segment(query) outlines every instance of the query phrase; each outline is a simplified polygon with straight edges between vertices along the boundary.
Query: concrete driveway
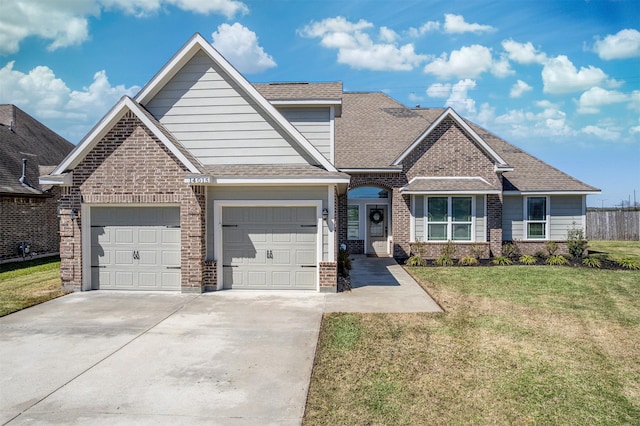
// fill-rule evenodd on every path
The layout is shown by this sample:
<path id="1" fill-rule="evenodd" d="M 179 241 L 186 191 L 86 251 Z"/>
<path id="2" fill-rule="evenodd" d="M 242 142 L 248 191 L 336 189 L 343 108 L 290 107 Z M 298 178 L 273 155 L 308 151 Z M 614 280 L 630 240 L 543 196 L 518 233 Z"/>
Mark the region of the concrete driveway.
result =
<path id="1" fill-rule="evenodd" d="M 353 291 L 344 293 L 225 291 L 200 295 L 98 291 L 73 294 L 0 318 L 0 424 L 117 424 L 298 425 L 302 420 L 320 325 L 323 312 L 441 312 L 440 308 L 393 259 L 355 256 L 352 269 Z"/>
<path id="2" fill-rule="evenodd" d="M 76 293 L 0 318 L 0 424 L 187 424 L 278 425 L 301 424 L 323 308 L 323 296 L 319 294 L 234 292 L 230 291 L 195 296 L 153 293 L 98 292 Z"/>

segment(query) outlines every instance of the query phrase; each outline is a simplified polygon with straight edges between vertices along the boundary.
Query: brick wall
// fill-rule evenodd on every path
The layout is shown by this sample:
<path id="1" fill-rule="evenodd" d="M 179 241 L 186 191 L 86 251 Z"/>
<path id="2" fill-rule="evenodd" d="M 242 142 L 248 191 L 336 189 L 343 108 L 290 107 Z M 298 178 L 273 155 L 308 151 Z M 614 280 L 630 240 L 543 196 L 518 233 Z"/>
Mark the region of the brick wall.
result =
<path id="1" fill-rule="evenodd" d="M 73 171 L 73 186 L 67 189 L 62 197 L 63 216 L 61 220 L 61 239 L 62 277 L 64 287 L 79 290 L 82 283 L 81 204 L 134 204 L 138 206 L 160 204 L 175 204 L 180 206 L 182 252 L 181 257 L 181 284 L 183 292 L 201 292 L 203 287 L 205 248 L 205 192 L 203 187 L 192 187 L 182 182 L 187 170 L 167 148 L 129 111 L 102 139 Z M 72 208 L 78 209 L 78 218 L 73 222 L 69 215 Z"/>
<path id="2" fill-rule="evenodd" d="M 5 196 L 0 196 L 0 261 L 3 260 L 22 257 L 19 248 L 19 242 L 28 240 L 31 244 L 32 255 L 54 254 L 59 252 L 59 227 L 57 213 L 58 201 L 60 197 L 60 188 L 53 187 L 45 197 Z"/>
<path id="3" fill-rule="evenodd" d="M 337 292 L 337 262 L 320 262 L 319 267 L 320 292 L 328 292 L 333 293 Z"/>
<path id="4" fill-rule="evenodd" d="M 455 244 L 456 250 L 452 258 L 457 259 L 474 254 L 481 252 L 480 259 L 488 259 L 490 256 L 490 243 L 466 243 L 456 242 Z M 411 255 L 418 254 L 425 259 L 434 259 L 440 256 L 446 243 L 439 243 L 415 243 L 411 244 Z"/>

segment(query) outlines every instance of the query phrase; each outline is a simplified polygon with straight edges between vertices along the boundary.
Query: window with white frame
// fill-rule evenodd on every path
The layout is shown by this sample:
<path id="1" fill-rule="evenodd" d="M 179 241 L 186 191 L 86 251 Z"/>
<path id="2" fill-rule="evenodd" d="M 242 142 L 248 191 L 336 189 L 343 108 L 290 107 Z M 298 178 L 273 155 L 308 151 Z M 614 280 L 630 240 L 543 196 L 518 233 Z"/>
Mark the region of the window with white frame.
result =
<path id="1" fill-rule="evenodd" d="M 355 239 L 359 239 L 359 205 L 349 205 L 347 208 L 347 229 L 348 239 L 352 240 Z"/>
<path id="2" fill-rule="evenodd" d="M 544 196 L 537 196 L 535 197 L 525 197 L 525 221 L 526 239 L 547 239 L 548 233 L 548 198 Z"/>
<path id="3" fill-rule="evenodd" d="M 473 197 L 467 196 L 437 196 L 435 197 L 427 197 L 427 241 L 473 241 Z"/>

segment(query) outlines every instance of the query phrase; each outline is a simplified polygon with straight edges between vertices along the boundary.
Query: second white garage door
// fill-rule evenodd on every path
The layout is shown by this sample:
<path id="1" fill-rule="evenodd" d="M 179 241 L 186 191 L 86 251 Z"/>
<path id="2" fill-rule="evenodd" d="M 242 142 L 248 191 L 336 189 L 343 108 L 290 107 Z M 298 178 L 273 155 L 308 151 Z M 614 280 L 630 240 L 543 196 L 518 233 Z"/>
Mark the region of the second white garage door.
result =
<path id="1" fill-rule="evenodd" d="M 316 289 L 317 275 L 317 216 L 315 207 L 222 207 L 223 281 L 225 289 Z"/>
<path id="2" fill-rule="evenodd" d="M 91 209 L 91 283 L 93 289 L 160 290 L 180 290 L 181 273 L 180 268 L 180 213 L 178 207 L 95 207 Z"/>

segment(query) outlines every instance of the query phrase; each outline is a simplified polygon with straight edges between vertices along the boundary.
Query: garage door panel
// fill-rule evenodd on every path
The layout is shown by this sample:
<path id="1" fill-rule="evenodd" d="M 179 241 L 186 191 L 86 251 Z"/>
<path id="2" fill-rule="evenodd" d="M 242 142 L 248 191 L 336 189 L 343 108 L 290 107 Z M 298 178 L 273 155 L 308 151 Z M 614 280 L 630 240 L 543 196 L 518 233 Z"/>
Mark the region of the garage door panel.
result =
<path id="1" fill-rule="evenodd" d="M 155 228 L 151 227 L 148 229 L 139 229 L 138 234 L 138 243 L 143 244 L 158 244 L 158 234 L 160 230 Z"/>
<path id="2" fill-rule="evenodd" d="M 286 207 L 223 207 L 222 249 L 223 269 L 222 277 L 224 288 L 269 289 L 287 289 L 292 288 L 315 289 L 317 281 L 317 268 L 302 268 L 302 266 L 317 266 L 317 236 L 316 217 L 317 211 L 315 207 Z M 300 274 L 299 269 L 308 269 Z"/>
<path id="3" fill-rule="evenodd" d="M 180 290 L 181 243 L 180 216 L 179 207 L 107 207 L 91 208 L 92 225 L 91 235 L 92 245 L 91 256 L 92 274 L 92 287 L 106 289 L 133 289 Z"/>

